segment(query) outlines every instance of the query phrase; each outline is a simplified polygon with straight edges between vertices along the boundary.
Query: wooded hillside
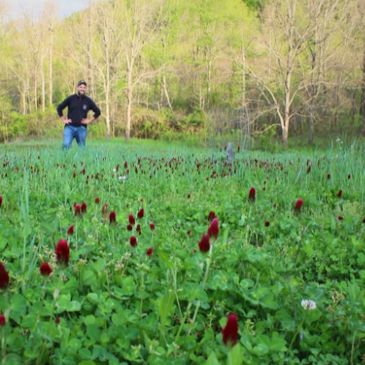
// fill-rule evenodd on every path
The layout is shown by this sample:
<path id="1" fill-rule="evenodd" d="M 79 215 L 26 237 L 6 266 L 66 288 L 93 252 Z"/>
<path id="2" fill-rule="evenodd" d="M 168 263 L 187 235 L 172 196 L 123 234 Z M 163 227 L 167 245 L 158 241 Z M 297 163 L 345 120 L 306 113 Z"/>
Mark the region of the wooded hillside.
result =
<path id="1" fill-rule="evenodd" d="M 215 134 L 239 131 L 247 136 L 280 135 L 285 144 L 293 134 L 305 135 L 311 143 L 316 134 L 327 134 L 345 129 L 360 132 L 365 127 L 365 43 L 364 26 L 365 0 L 246 0 L 123 0 L 93 1 L 88 9 L 65 19 L 57 19 L 56 1 L 48 1 L 41 18 L 37 19 L 25 16 L 11 22 L 7 20 L 5 7 L 0 10 L 2 17 L 0 33 L 0 140 L 8 140 L 18 135 L 43 135 L 60 126 L 54 108 L 67 95 L 74 92 L 77 81 L 82 78 L 88 81 L 90 95 L 102 108 L 102 120 L 94 129 L 101 135 L 115 136 L 120 135 L 157 138 L 170 134 L 201 132 Z"/>

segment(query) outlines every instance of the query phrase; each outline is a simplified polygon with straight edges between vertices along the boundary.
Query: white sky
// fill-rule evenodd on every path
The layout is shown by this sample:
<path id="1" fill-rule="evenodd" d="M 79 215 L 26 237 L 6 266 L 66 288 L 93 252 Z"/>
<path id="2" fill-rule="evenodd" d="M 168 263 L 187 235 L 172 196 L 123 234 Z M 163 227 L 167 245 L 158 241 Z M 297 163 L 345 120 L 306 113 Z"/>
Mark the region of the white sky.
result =
<path id="1" fill-rule="evenodd" d="M 69 15 L 76 11 L 80 10 L 88 6 L 91 0 L 4 0 L 7 5 L 7 13 L 10 18 L 16 18 L 20 17 L 25 14 L 31 14 L 35 17 L 40 15 L 44 6 L 48 2 L 56 5 L 57 12 L 60 17 L 64 17 Z"/>

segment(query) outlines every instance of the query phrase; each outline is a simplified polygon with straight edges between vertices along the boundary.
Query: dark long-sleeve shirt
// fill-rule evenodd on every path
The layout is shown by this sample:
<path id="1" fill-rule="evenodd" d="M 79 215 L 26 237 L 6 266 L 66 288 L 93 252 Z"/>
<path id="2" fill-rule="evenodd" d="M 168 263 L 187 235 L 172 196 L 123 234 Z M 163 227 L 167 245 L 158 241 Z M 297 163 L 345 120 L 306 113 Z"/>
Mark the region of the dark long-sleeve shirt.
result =
<path id="1" fill-rule="evenodd" d="M 63 116 L 63 109 L 68 107 L 68 115 L 67 113 L 68 119 L 72 119 L 72 123 L 69 124 L 73 126 L 78 126 L 82 125 L 81 122 L 82 119 L 86 119 L 88 111 L 91 110 L 94 112 L 94 118 L 98 118 L 100 116 L 101 112 L 95 103 L 89 96 L 83 95 L 73 94 L 65 99 L 62 103 L 58 105 L 57 110 L 58 115 L 61 117 Z"/>

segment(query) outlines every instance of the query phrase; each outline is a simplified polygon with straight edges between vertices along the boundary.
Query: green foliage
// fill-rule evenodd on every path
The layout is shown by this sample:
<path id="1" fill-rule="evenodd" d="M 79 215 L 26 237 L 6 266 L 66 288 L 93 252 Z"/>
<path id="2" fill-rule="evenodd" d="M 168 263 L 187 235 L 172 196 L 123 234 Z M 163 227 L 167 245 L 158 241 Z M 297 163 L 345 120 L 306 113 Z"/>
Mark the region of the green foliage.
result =
<path id="1" fill-rule="evenodd" d="M 174 112 L 167 108 L 159 110 L 155 110 L 143 108 L 135 109 L 131 134 L 134 137 L 141 138 L 158 139 L 160 138 L 165 139 L 186 138 L 189 134 L 202 132 L 206 128 L 207 120 L 208 120 L 206 115 L 203 110 L 197 109 L 193 110 L 190 114 L 186 115 L 178 112 Z M 123 128 L 119 133 L 124 133 Z"/>
<path id="2" fill-rule="evenodd" d="M 275 152 L 281 146 L 278 146 L 279 143 L 276 137 L 277 137 L 277 127 L 273 126 L 269 127 L 268 127 L 263 131 L 259 131 L 255 137 L 254 139 L 255 141 L 255 148 L 260 149 L 267 151 Z"/>
<path id="3" fill-rule="evenodd" d="M 165 113 L 162 111 L 156 111 L 149 109 L 144 109 L 136 109 L 134 115 L 132 129 L 130 134 L 134 137 L 143 138 L 158 139 L 167 127 L 168 122 L 165 117 Z"/>
<path id="4" fill-rule="evenodd" d="M 325 136 L 339 134 L 345 129 L 351 134 L 357 133 L 361 121 L 358 112 L 362 96 L 357 82 L 363 78 L 361 62 L 351 62 L 362 59 L 363 40 L 358 35 L 363 27 L 354 0 L 343 2 L 336 8 L 327 2 L 320 6 L 315 2 L 298 2 L 294 12 L 288 11 L 289 2 L 256 0 L 221 0 L 155 1 L 97 1 L 91 2 L 89 7 L 55 23 L 52 14 L 47 9 L 37 22 L 27 18 L 18 25 L 1 23 L 0 42 L 2 51 L 0 77 L 3 86 L 0 92 L 0 140 L 44 136 L 59 136 L 61 129 L 56 120 L 55 112 L 49 105 L 46 112 L 39 112 L 44 103 L 57 103 L 74 91 L 78 79 L 89 78 L 89 93 L 102 108 L 102 115 L 98 124 L 89 129 L 90 135 L 98 138 L 105 136 L 105 103 L 109 105 L 112 136 L 119 136 L 126 132 L 127 89 L 132 90 L 132 135 L 139 138 L 191 138 L 191 133 L 203 133 L 204 129 L 212 131 L 212 136 L 222 133 L 221 128 L 213 128 L 211 119 L 205 117 L 217 108 L 247 108 L 252 126 L 251 130 L 262 131 L 277 121 L 277 111 L 283 112 L 286 96 L 291 100 L 290 116 L 292 116 L 289 136 L 302 135 L 308 132 L 308 108 L 312 103 L 315 119 L 314 134 Z M 288 46 L 288 33 L 295 34 L 294 43 L 307 40 L 301 44 Z M 293 59 L 287 59 L 288 49 L 298 49 Z M 291 72 L 289 85 L 282 79 L 287 74 L 289 63 Z M 24 123 L 18 115 L 24 108 L 28 112 Z M 291 23 L 294 28 L 289 32 L 284 28 Z M 171 109 L 170 115 L 165 115 L 165 108 Z M 286 18 L 293 13 L 293 22 Z M 347 27 L 350 18 L 353 27 Z M 79 59 L 86 51 L 87 57 Z M 315 41 L 319 36 L 324 42 Z M 258 145 L 265 144 L 260 138 Z M 285 95 L 289 89 L 292 95 Z"/>
<path id="5" fill-rule="evenodd" d="M 93 123 L 89 126 L 88 127 L 88 136 L 92 138 L 96 138 L 98 139 L 105 138 L 105 137 L 107 134 L 106 125 L 101 120 L 97 120 L 99 121 Z"/>
<path id="6" fill-rule="evenodd" d="M 244 3 L 247 4 L 248 7 L 259 10 L 262 9 L 264 2 L 264 0 L 243 0 Z"/>
<path id="7" fill-rule="evenodd" d="M 207 121 L 207 117 L 204 111 L 198 108 L 194 110 L 182 120 L 182 124 L 188 129 L 200 128 L 205 126 Z"/>
<path id="8" fill-rule="evenodd" d="M 35 143 L 2 145 L 0 193 L 3 199 L 0 209 L 0 244 L 1 260 L 10 274 L 10 287 L 1 290 L 0 310 L 6 317 L 6 325 L 0 328 L 2 359 L 9 364 L 37 363 L 42 364 L 118 364 L 123 363 L 235 365 L 283 364 L 322 365 L 361 363 L 365 333 L 363 317 L 365 310 L 365 253 L 364 248 L 365 228 L 363 156 L 364 146 L 357 143 L 348 148 L 339 143 L 327 151 L 269 153 L 237 151 L 233 165 L 227 166 L 224 153 L 216 149 L 203 150 L 191 146 L 132 141 L 127 142 L 91 143 L 83 150 L 61 151 L 58 145 L 45 147 Z M 217 240 L 211 240 L 211 254 L 199 252 L 198 242 L 209 226 L 207 216 L 212 209 L 219 218 L 220 230 Z M 238 314 L 239 340 L 234 347 L 223 345 L 221 330 L 230 311 Z M 62 238 L 67 238 L 71 252 L 69 266 L 57 264 L 54 253 L 55 245 Z M 39 264 L 48 261 L 54 270 L 50 278 L 39 275 Z M 145 213 L 129 231 L 127 227 L 129 214 L 135 215 L 142 206 Z M 87 212 L 75 217 L 74 202 L 87 204 Z M 315 301 L 316 309 L 305 309 L 301 303 L 304 298 Z M 299 195 L 305 201 L 301 211 L 294 211 L 293 206 Z M 113 209 L 117 214 L 117 224 L 109 224 L 108 214 Z M 253 186 L 256 190 L 256 201 L 248 201 L 248 189 Z M 128 243 L 131 235 L 137 235 L 138 243 L 134 248 Z M 67 236 L 67 228 L 74 224 L 74 233 Z M 145 255 L 148 247 L 155 248 L 152 256 Z M 149 222 L 155 222 L 155 231 L 150 229 Z M 141 234 L 137 233 L 136 224 L 141 225 Z M 166 110 L 161 115 L 172 115 Z"/>
<path id="9" fill-rule="evenodd" d="M 8 130 L 8 138 L 13 138 L 16 136 L 22 136 L 27 135 L 28 130 L 28 126 L 27 124 L 28 120 L 26 115 L 20 114 L 16 112 L 11 112 Z"/>

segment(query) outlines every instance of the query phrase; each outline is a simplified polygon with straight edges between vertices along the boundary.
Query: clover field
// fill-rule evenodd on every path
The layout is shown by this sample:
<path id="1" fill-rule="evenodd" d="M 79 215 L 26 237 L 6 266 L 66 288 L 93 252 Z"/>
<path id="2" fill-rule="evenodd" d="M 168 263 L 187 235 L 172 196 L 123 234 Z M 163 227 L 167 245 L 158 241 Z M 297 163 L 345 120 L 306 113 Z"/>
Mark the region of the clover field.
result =
<path id="1" fill-rule="evenodd" d="M 236 151 L 234 164 L 226 164 L 223 150 L 203 149 L 142 142 L 93 142 L 84 150 L 60 151 L 59 143 L 0 145 L 0 347 L 2 364 L 155 364 L 225 364 L 234 365 L 291 364 L 352 365 L 365 363 L 365 197 L 364 146 L 357 144 L 347 147 L 339 145 L 327 150 L 304 152 L 289 151 L 275 154 L 259 152 Z"/>

